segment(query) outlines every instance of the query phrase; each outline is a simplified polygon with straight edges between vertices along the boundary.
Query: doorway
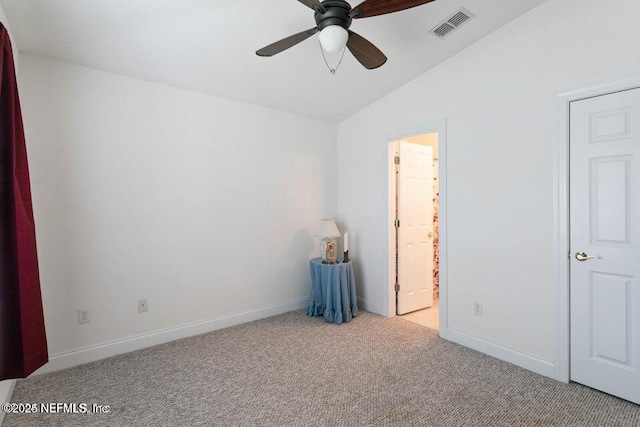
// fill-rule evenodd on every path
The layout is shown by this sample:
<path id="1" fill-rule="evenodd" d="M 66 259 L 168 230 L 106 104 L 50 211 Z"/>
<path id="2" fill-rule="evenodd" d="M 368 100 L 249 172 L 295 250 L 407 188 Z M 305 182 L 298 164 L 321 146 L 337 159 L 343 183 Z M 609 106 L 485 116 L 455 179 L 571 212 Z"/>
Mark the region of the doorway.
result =
<path id="1" fill-rule="evenodd" d="M 440 250 L 440 238 L 439 234 L 440 210 L 439 132 L 435 131 L 404 137 L 392 142 L 394 184 L 392 202 L 394 238 L 390 246 L 394 249 L 395 295 L 395 312 L 404 319 L 435 330 L 439 330 Z"/>
<path id="2" fill-rule="evenodd" d="M 640 293 L 637 255 L 630 265 L 624 250 L 637 250 L 640 233 L 637 202 L 640 198 L 640 177 L 637 166 L 639 136 L 636 124 L 640 119 L 639 97 L 640 75 L 559 94 L 556 103 L 556 134 L 554 148 L 555 172 L 555 211 L 554 244 L 556 284 L 556 340 L 553 377 L 562 382 L 579 382 L 640 404 L 640 383 L 637 379 L 640 365 L 640 342 L 637 332 L 640 328 Z M 619 369 L 622 373 L 604 372 Z"/>
<path id="3" fill-rule="evenodd" d="M 640 89 L 632 89 L 572 102 L 569 115 L 570 177 L 569 207 L 570 215 L 570 375 L 571 380 L 640 404 L 640 287 L 640 246 L 640 227 L 635 201 L 640 199 L 640 177 L 634 164 L 640 156 L 640 135 L 634 125 L 640 117 Z"/>

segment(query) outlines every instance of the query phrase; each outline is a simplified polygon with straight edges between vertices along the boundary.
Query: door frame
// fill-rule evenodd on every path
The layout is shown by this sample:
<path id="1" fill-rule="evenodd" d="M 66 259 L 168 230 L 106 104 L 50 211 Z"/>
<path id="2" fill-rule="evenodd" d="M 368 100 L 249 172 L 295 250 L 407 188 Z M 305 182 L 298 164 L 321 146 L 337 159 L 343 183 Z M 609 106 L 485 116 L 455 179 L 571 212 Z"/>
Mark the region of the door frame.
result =
<path id="1" fill-rule="evenodd" d="M 395 214 L 395 172 L 393 142 L 401 139 L 428 133 L 438 132 L 439 186 L 439 302 L 439 336 L 446 339 L 447 323 L 447 281 L 448 277 L 447 270 L 447 124 L 446 119 L 439 120 L 397 130 L 387 134 L 387 178 L 388 182 L 387 201 L 387 219 L 388 235 L 386 246 L 388 260 L 387 269 L 387 279 L 384 283 L 383 296 L 383 312 L 386 317 L 396 317 L 395 270 L 395 228 L 394 224 Z"/>
<path id="2" fill-rule="evenodd" d="M 557 95 L 555 105 L 554 169 L 554 252 L 555 300 L 556 304 L 555 325 L 554 378 L 565 383 L 570 382 L 570 261 L 569 254 L 570 250 L 569 203 L 569 183 L 570 161 L 569 155 L 570 127 L 570 103 L 581 100 L 633 89 L 640 88 L 640 75 L 634 75 L 627 78 L 605 81 L 601 83 L 564 92 Z"/>

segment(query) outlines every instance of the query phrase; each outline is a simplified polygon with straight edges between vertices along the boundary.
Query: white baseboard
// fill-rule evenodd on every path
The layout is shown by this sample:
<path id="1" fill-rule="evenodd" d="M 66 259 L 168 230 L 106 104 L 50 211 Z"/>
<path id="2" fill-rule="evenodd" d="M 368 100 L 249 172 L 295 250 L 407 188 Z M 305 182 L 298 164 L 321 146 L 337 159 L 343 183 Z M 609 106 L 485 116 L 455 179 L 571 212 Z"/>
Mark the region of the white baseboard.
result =
<path id="1" fill-rule="evenodd" d="M 4 381 L 0 381 L 0 403 L 6 403 L 11 402 L 13 391 L 17 380 L 6 380 Z M 0 410 L 0 427 L 2 424 L 4 419 L 5 413 L 4 411 Z"/>
<path id="2" fill-rule="evenodd" d="M 446 338 L 450 341 L 478 351 L 507 362 L 547 377 L 555 379 L 555 368 L 553 362 L 522 353 L 517 351 L 488 341 L 474 337 L 464 333 L 448 328 L 446 331 Z"/>
<path id="3" fill-rule="evenodd" d="M 359 297 L 357 298 L 358 304 L 358 308 L 381 316 L 384 316 L 383 312 L 383 308 L 382 305 L 372 303 L 366 300 Z"/>
<path id="4" fill-rule="evenodd" d="M 36 371 L 33 375 L 43 374 L 91 362 L 117 355 L 200 334 L 296 310 L 306 307 L 309 297 L 304 297 L 286 302 L 247 311 L 222 316 L 207 320 L 113 341 L 57 354 L 51 355 L 49 362 Z"/>

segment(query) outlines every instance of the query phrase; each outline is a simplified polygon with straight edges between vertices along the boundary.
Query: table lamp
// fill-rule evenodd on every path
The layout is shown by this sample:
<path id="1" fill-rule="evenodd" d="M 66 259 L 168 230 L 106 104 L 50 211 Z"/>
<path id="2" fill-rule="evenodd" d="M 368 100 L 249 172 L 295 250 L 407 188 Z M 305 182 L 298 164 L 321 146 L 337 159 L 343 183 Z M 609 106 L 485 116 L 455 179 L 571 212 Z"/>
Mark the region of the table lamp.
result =
<path id="1" fill-rule="evenodd" d="M 322 219 L 318 231 L 313 235 L 319 237 L 323 237 L 321 244 L 321 255 L 323 264 L 336 264 L 338 263 L 335 257 L 337 249 L 337 245 L 335 237 L 340 237 L 341 235 L 335 223 L 332 219 Z"/>

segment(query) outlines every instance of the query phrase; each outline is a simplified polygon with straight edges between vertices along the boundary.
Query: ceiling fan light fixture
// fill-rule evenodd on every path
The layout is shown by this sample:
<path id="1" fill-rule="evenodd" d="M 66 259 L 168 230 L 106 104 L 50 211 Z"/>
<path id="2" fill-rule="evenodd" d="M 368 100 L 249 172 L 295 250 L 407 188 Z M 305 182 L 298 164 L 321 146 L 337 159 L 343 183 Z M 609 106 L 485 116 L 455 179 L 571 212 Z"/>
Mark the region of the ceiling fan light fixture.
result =
<path id="1" fill-rule="evenodd" d="M 330 25 L 321 30 L 319 37 L 321 46 L 327 53 L 336 53 L 345 48 L 350 35 L 346 29 L 339 25 Z"/>
<path id="2" fill-rule="evenodd" d="M 357 19 L 388 14 L 411 8 L 435 1 L 436 0 L 365 0 L 354 8 L 345 0 L 297 0 L 314 11 L 315 27 L 287 37 L 256 51 L 257 56 L 273 56 L 300 43 L 320 31 L 319 40 L 321 52 L 329 70 L 334 74 L 341 62 L 347 48 L 364 67 L 371 70 L 380 67 L 387 61 L 387 57 L 372 43 L 355 32 L 349 30 L 353 19 Z M 336 68 L 331 68 L 326 60 L 325 53 L 337 53 L 342 49 L 342 57 Z"/>

